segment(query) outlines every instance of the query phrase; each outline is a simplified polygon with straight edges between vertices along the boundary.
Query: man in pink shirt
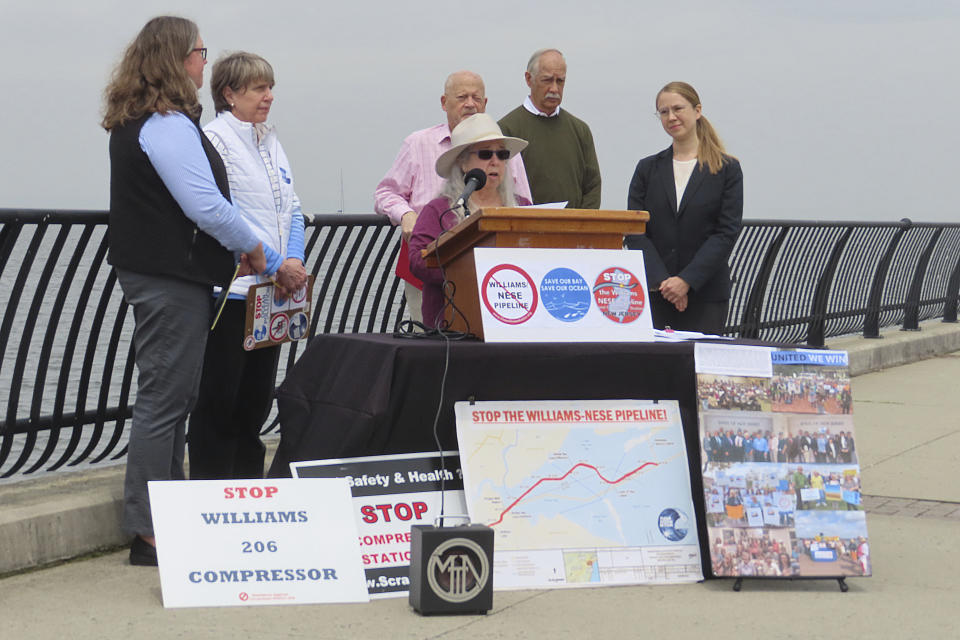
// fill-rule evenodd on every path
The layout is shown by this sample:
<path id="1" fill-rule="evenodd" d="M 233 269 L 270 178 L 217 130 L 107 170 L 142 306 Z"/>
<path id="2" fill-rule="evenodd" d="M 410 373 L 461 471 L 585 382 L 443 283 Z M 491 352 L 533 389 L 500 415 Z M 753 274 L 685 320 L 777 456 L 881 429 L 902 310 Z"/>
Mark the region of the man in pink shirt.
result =
<path id="1" fill-rule="evenodd" d="M 447 123 L 414 132 L 406 138 L 392 166 L 375 190 L 375 212 L 390 218 L 392 224 L 401 226 L 403 241 L 395 274 L 404 280 L 408 312 L 413 320 L 421 322 L 421 283 L 409 270 L 407 242 L 422 208 L 436 197 L 444 181 L 436 172 L 435 165 L 437 158 L 451 146 L 451 132 L 461 120 L 473 114 L 485 112 L 487 102 L 483 80 L 478 74 L 468 71 L 457 71 L 447 78 L 440 104 L 447 117 Z M 530 200 L 530 190 L 521 156 L 516 154 L 510 161 L 510 169 L 513 176 L 515 193 Z"/>

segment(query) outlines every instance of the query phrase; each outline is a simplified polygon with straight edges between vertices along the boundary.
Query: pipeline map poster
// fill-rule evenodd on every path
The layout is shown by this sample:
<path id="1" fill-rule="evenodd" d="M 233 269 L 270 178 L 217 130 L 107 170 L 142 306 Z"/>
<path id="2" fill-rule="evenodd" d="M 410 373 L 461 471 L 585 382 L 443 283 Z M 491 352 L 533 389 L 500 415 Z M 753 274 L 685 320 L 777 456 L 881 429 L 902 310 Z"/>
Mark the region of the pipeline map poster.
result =
<path id="1" fill-rule="evenodd" d="M 861 501 L 860 471 L 853 425 L 851 389 L 846 351 L 794 350 L 697 343 L 696 354 L 701 454 L 712 573 L 717 576 L 750 577 L 831 577 L 868 576 L 872 573 L 865 515 Z"/>
<path id="2" fill-rule="evenodd" d="M 293 478 L 345 478 L 351 487 L 353 506 L 367 588 L 371 599 L 407 596 L 409 591 L 409 574 L 411 526 L 417 524 L 434 524 L 441 511 L 448 517 L 462 516 L 456 524 L 462 524 L 466 511 L 463 495 L 462 473 L 457 451 L 348 458 L 290 463 Z"/>
<path id="3" fill-rule="evenodd" d="M 678 404 L 674 401 L 605 400 L 601 401 L 535 401 L 456 403 L 455 409 L 467 507 L 473 523 L 489 525 L 494 531 L 494 588 L 513 589 L 693 582 L 702 579 L 697 530 Z"/>

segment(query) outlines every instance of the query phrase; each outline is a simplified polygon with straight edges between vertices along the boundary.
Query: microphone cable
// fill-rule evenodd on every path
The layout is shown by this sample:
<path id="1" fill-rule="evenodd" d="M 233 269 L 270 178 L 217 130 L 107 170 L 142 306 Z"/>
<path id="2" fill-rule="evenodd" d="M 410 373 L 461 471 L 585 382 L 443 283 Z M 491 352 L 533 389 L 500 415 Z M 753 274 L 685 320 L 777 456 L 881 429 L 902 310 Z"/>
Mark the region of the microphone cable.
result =
<path id="1" fill-rule="evenodd" d="M 447 472 L 443 446 L 439 434 L 439 420 L 444 406 L 447 380 L 449 375 L 451 343 L 456 340 L 476 339 L 477 336 L 470 331 L 469 320 L 457 306 L 454 301 L 457 285 L 447 279 L 440 253 L 440 240 L 469 215 L 466 203 L 450 206 L 438 216 L 442 231 L 435 240 L 436 246 L 435 251 L 438 261 L 442 279 L 441 289 L 444 297 L 444 302 L 435 319 L 436 329 L 427 329 L 423 323 L 407 320 L 401 322 L 394 333 L 394 337 L 424 339 L 444 339 L 444 365 L 441 377 L 438 401 L 432 427 L 432 432 L 440 463 L 440 514 L 436 520 L 442 528 L 446 515 L 446 505 L 445 501 Z M 464 320 L 466 332 L 449 331 L 444 316 L 447 309 L 451 310 L 452 318 L 458 314 Z M 443 220 L 446 215 L 459 207 L 464 208 L 464 217 L 450 228 L 444 228 Z M 456 514 L 469 521 L 467 514 Z M 423 333 L 415 332 L 418 327 Z"/>
<path id="2" fill-rule="evenodd" d="M 438 430 L 439 420 L 444 404 L 446 384 L 449 372 L 451 343 L 453 339 L 462 340 L 471 335 L 469 328 L 469 321 L 456 306 L 453 301 L 456 288 L 455 283 L 448 282 L 440 253 L 440 240 L 450 229 L 443 229 L 443 217 L 455 208 L 450 207 L 439 216 L 442 231 L 436 240 L 436 252 L 442 279 L 442 291 L 447 302 L 440 309 L 437 316 L 445 316 L 445 311 L 448 305 L 452 308 L 451 317 L 456 313 L 460 313 L 466 327 L 466 333 L 456 332 L 456 335 L 451 335 L 446 331 L 445 320 L 436 323 L 438 333 L 444 340 L 445 345 L 444 366 L 441 378 L 438 403 L 434 418 L 432 430 L 440 461 L 441 470 L 440 475 L 440 492 L 441 496 L 440 513 L 437 520 L 442 529 L 445 516 L 446 474 L 447 476 L 446 462 Z M 464 210 L 464 215 L 461 221 L 468 216 L 467 207 L 465 202 L 461 206 Z"/>

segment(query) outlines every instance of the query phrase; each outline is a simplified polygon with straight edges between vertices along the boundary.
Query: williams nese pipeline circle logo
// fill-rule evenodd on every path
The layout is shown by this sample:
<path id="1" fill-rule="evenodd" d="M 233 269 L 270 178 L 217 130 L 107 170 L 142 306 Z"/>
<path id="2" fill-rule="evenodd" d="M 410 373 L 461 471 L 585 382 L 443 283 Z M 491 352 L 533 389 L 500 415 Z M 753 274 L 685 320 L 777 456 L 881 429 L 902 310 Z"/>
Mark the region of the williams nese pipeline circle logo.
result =
<path id="1" fill-rule="evenodd" d="M 666 539 L 672 541 L 680 541 L 685 538 L 689 530 L 689 518 L 682 512 L 673 508 L 667 508 L 662 511 L 658 518 L 658 525 L 659 529 Z"/>
<path id="2" fill-rule="evenodd" d="M 521 267 L 509 264 L 501 264 L 490 269 L 483 279 L 480 292 L 483 303 L 491 315 L 500 322 L 511 325 L 522 324 L 531 318 L 536 310 L 538 302 L 538 295 L 534 281 Z"/>
<path id="3" fill-rule="evenodd" d="M 583 318 L 589 309 L 591 296 L 589 286 L 585 279 L 578 273 L 568 268 L 557 268 L 552 270 L 543 277 L 540 286 L 540 295 L 543 306 L 553 317 L 563 322 L 575 322 Z"/>
<path id="4" fill-rule="evenodd" d="M 593 289 L 593 293 L 598 307 L 605 316 L 615 322 L 624 324 L 632 322 L 639 318 L 645 308 L 645 300 L 642 286 L 637 277 L 628 270 L 617 267 L 610 267 L 601 272 L 596 279 Z"/>

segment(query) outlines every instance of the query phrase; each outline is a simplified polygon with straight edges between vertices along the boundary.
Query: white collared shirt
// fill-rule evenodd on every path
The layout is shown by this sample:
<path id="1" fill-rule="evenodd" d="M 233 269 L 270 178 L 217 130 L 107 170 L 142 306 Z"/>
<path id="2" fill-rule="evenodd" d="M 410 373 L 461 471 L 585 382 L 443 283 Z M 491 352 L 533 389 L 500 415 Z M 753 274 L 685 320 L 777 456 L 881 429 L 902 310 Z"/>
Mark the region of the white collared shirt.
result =
<path id="1" fill-rule="evenodd" d="M 547 114 L 539 110 L 534 104 L 529 96 L 527 96 L 524 101 L 523 106 L 531 113 L 543 117 L 555 117 L 559 115 L 560 109 L 560 104 L 551 114 Z"/>

